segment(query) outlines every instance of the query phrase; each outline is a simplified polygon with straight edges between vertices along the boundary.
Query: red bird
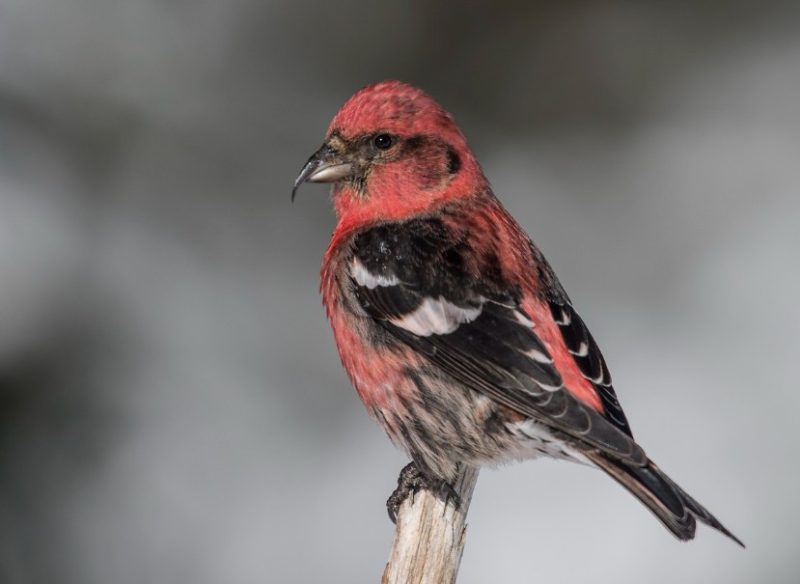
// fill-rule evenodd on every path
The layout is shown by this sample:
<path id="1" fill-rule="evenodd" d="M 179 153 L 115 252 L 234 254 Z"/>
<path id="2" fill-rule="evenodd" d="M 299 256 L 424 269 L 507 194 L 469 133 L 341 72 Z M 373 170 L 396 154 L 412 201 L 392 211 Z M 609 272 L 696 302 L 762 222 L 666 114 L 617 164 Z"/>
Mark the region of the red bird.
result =
<path id="1" fill-rule="evenodd" d="M 448 496 L 459 465 L 484 465 L 545 455 L 598 467 L 639 498 L 679 540 L 693 539 L 698 519 L 741 544 L 720 522 L 657 467 L 634 440 L 600 350 L 541 252 L 496 198 L 466 140 L 449 113 L 422 91 L 395 80 L 365 87 L 350 98 L 332 120 L 323 146 L 311 157 L 296 180 L 292 198 L 303 181 L 333 183 L 332 197 L 338 221 L 322 265 L 321 290 L 343 365 L 364 404 L 393 440 L 408 452 L 413 462 L 403 470 L 397 490 L 387 503 L 392 519 L 403 497 L 420 486 Z"/>

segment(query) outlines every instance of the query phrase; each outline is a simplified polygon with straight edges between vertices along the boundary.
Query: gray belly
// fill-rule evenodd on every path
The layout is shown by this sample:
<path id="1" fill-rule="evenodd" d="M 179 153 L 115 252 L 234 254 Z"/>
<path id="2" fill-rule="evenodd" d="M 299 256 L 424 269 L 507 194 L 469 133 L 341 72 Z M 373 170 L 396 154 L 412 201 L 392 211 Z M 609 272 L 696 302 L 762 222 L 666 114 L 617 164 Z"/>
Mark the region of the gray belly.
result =
<path id="1" fill-rule="evenodd" d="M 400 411 L 375 408 L 373 412 L 392 440 L 407 451 L 415 462 L 432 474 L 448 481 L 454 477 L 458 465 L 491 466 L 514 460 L 523 460 L 542 456 L 588 462 L 581 453 L 559 437 L 553 435 L 548 427 L 532 419 L 510 420 L 507 409 L 498 406 L 490 399 L 452 380 L 438 376 L 435 372 L 415 369 L 407 372 L 408 387 L 398 388 L 402 407 Z"/>

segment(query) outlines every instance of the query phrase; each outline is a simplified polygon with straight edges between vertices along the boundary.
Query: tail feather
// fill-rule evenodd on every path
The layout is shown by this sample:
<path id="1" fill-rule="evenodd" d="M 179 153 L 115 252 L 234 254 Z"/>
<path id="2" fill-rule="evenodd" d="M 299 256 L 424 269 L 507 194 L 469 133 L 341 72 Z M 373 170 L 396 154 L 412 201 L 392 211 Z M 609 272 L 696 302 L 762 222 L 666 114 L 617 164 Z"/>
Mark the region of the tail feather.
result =
<path id="1" fill-rule="evenodd" d="M 648 461 L 646 466 L 633 466 L 606 457 L 600 453 L 591 453 L 587 456 L 598 466 L 634 495 L 679 539 L 684 541 L 693 539 L 696 531 L 696 519 L 719 531 L 744 548 L 744 543 L 727 529 L 706 509 L 684 491 L 652 462 Z"/>

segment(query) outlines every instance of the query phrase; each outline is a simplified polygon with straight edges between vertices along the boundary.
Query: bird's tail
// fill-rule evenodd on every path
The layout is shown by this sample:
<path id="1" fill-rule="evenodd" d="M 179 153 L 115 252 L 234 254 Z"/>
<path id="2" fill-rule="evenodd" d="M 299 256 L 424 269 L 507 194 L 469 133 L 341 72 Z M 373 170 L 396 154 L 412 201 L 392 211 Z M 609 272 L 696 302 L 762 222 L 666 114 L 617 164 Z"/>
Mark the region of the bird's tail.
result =
<path id="1" fill-rule="evenodd" d="M 653 463 L 649 460 L 646 466 L 633 466 L 607 457 L 600 453 L 588 453 L 588 458 L 633 494 L 680 540 L 690 540 L 694 538 L 697 519 L 719 531 L 743 547 L 743 543 L 727 529 L 706 509 L 684 491 Z"/>

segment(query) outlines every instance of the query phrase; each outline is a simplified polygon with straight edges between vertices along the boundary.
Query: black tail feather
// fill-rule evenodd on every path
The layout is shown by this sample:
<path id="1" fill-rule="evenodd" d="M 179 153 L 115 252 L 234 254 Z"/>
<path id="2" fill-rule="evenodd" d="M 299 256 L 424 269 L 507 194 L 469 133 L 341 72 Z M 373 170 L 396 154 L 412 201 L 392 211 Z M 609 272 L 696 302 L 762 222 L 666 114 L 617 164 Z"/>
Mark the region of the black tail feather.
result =
<path id="1" fill-rule="evenodd" d="M 588 453 L 589 458 L 598 466 L 634 495 L 679 539 L 684 541 L 694 539 L 697 519 L 702 522 L 719 531 L 744 548 L 744 543 L 727 529 L 706 509 L 684 491 L 652 462 L 642 467 L 628 465 L 619 461 L 610 459 L 599 453 Z"/>

